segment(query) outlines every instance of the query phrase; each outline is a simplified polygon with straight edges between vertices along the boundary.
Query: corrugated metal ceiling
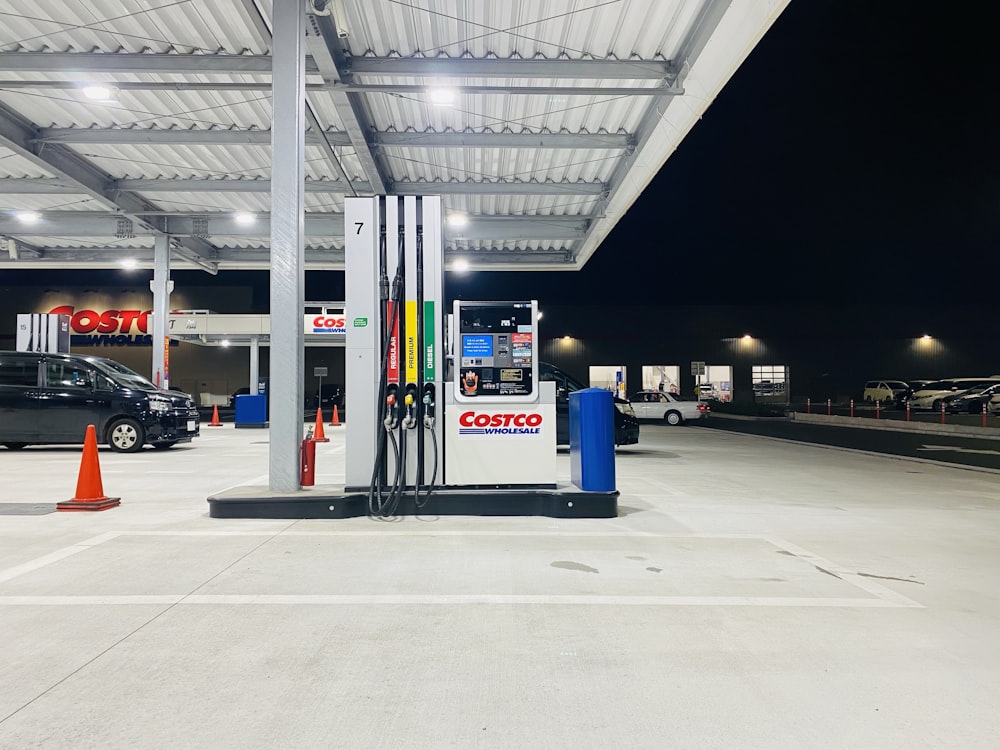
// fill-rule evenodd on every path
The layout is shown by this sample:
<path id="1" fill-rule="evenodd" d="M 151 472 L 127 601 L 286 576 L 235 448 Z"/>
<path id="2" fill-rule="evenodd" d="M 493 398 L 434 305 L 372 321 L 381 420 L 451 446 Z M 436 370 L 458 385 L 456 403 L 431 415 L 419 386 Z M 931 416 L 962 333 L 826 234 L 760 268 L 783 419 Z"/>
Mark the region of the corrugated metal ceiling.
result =
<path id="1" fill-rule="evenodd" d="M 399 194 L 443 193 L 446 209 L 477 217 L 574 216 L 586 220 L 587 234 L 532 240 L 525 233 L 447 238 L 446 253 L 470 255 L 481 268 L 580 268 L 691 126 L 669 122 L 673 108 L 694 121 L 789 0 L 331 0 L 310 28 L 333 33 L 317 41 L 343 69 L 322 75 L 310 66 L 308 102 L 331 147 L 326 150 L 313 134 L 306 156 L 307 212 L 341 214 L 345 194 L 370 194 L 372 177 Z M 0 0 L 0 232 L 30 251 L 16 254 L 21 267 L 60 262 L 75 245 L 93 257 L 94 237 L 73 237 L 68 210 L 118 212 L 155 229 L 154 215 L 268 212 L 270 77 L 270 0 Z M 250 237 L 205 236 L 200 243 L 178 240 L 207 267 L 259 267 L 262 242 Z M 337 268 L 343 238 L 308 237 L 307 245 L 331 250 L 306 262 Z M 48 225 L 61 231 L 44 235 L 18 223 L 14 212 L 56 210 Z M 439 84 L 458 89 L 450 106 L 433 105 L 426 89 Z M 82 87 L 100 84 L 116 89 L 111 103 L 90 101 Z M 343 122 L 343 83 L 363 122 Z M 126 242 L 112 236 L 109 247 L 149 248 L 149 236 Z M 348 134 L 355 125 L 368 134 L 368 143 L 352 143 Z M 439 69 L 424 76 L 420 63 L 435 60 Z M 0 268 L 17 267 L 1 251 Z M 618 136 L 612 141 L 586 140 L 593 135 Z M 488 142 L 463 140 L 463 136 L 494 137 Z M 241 264 L 240 249 L 255 251 Z M 341 183 L 341 167 L 353 184 Z"/>

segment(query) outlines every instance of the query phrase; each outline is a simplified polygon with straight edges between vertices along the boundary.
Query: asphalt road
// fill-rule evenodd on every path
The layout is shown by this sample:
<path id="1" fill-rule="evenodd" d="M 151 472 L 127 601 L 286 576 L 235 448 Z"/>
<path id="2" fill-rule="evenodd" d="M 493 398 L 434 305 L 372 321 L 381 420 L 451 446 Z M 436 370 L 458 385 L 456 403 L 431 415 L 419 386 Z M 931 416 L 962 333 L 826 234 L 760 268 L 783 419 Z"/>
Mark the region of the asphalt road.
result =
<path id="1" fill-rule="evenodd" d="M 832 446 L 856 449 L 892 455 L 913 457 L 967 466 L 1000 470 L 1000 440 L 958 435 L 941 435 L 799 423 L 783 420 L 737 420 L 714 416 L 699 425 L 703 427 Z"/>

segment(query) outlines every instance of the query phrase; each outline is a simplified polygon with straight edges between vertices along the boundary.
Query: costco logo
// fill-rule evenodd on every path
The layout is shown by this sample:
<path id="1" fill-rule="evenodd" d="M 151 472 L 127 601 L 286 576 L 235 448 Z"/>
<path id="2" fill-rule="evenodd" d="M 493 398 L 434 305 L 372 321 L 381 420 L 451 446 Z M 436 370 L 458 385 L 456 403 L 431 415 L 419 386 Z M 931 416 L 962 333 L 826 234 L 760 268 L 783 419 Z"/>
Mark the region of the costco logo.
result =
<path id="1" fill-rule="evenodd" d="M 340 317 L 319 315 L 312 319 L 312 333 L 335 334 L 346 334 L 346 321 L 345 317 Z"/>
<path id="2" fill-rule="evenodd" d="M 491 414 L 468 411 L 461 414 L 459 418 L 459 435 L 540 435 L 543 418 L 540 413 L 495 413 Z"/>

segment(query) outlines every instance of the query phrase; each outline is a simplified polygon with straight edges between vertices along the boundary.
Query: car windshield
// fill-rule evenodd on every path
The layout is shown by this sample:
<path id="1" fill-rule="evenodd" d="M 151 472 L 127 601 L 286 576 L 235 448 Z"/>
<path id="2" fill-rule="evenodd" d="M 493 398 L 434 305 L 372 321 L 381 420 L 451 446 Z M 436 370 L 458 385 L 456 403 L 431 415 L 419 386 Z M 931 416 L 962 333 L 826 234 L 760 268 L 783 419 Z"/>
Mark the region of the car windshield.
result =
<path id="1" fill-rule="evenodd" d="M 900 381 L 886 381 L 886 385 L 894 389 L 906 389 L 908 386 L 906 382 Z"/>
<path id="2" fill-rule="evenodd" d="M 114 381 L 121 385 L 142 390 L 157 390 L 157 386 L 147 379 L 125 366 L 113 360 L 98 358 L 91 361 L 96 367 L 112 377 Z"/>
<path id="3" fill-rule="evenodd" d="M 970 388 L 964 391 L 962 395 L 972 395 L 981 393 L 991 386 L 985 385 L 978 385 Z"/>

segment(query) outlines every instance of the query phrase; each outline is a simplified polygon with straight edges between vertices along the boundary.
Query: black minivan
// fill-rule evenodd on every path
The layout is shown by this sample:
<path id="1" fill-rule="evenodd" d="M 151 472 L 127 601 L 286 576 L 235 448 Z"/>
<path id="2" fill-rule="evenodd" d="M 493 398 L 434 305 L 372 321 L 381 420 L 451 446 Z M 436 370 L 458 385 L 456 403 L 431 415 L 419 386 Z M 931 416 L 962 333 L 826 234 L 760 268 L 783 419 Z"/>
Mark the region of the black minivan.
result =
<path id="1" fill-rule="evenodd" d="M 556 387 L 557 445 L 568 445 L 570 441 L 569 434 L 569 392 L 586 389 L 586 386 L 569 374 L 546 362 L 540 362 L 538 369 L 539 381 L 554 381 Z M 616 446 L 637 444 L 639 440 L 639 422 L 629 401 L 613 396 L 614 439 Z"/>
<path id="2" fill-rule="evenodd" d="M 89 424 L 95 425 L 99 442 L 106 442 L 115 452 L 138 452 L 146 442 L 159 449 L 166 449 L 180 442 L 188 442 L 199 433 L 199 415 L 190 396 L 179 392 L 161 390 L 148 380 L 118 362 L 100 357 L 67 354 L 0 351 L 0 444 L 15 450 L 30 444 L 81 444 Z"/>

